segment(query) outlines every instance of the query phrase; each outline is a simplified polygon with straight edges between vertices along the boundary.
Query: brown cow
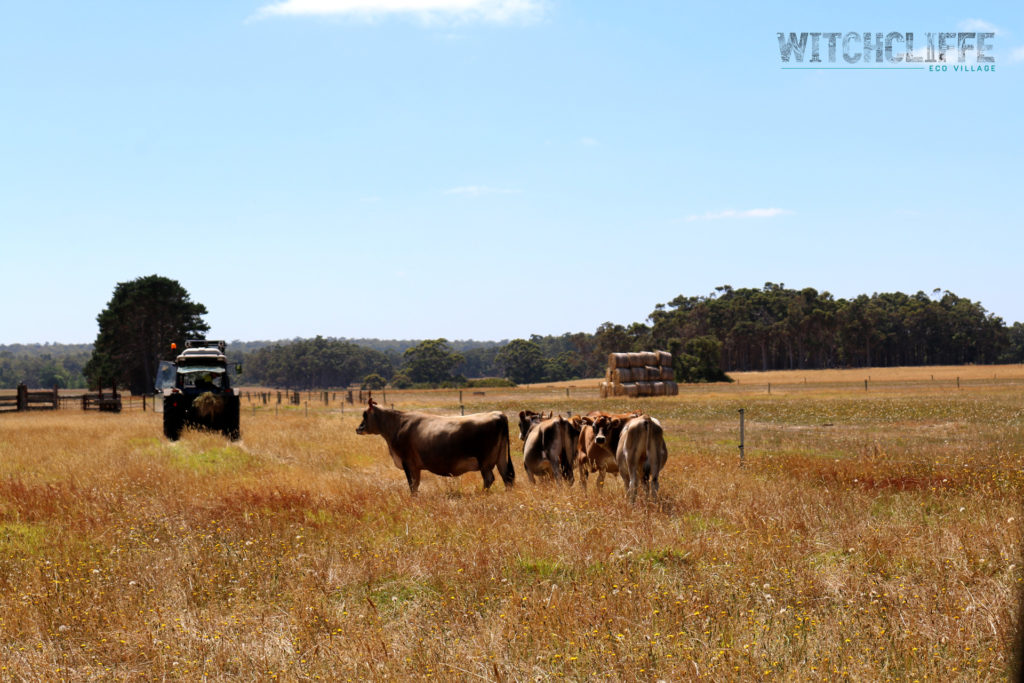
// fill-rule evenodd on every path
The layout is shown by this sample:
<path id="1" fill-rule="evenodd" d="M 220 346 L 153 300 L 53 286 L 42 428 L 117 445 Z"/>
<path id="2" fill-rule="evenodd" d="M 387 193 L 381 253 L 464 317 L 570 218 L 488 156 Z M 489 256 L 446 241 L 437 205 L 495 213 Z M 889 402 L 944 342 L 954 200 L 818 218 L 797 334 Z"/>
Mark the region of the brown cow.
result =
<path id="1" fill-rule="evenodd" d="M 572 456 L 575 449 L 575 440 L 576 434 L 569 421 L 559 415 L 536 422 L 527 424 L 525 441 L 523 449 L 524 457 L 524 468 L 531 483 L 535 482 L 534 475 L 547 475 L 558 481 L 565 477 L 571 486 L 574 478 L 572 464 Z M 523 428 L 523 413 L 521 413 L 521 432 Z"/>
<path id="2" fill-rule="evenodd" d="M 632 417 L 611 417 L 605 414 L 594 417 L 588 416 L 580 419 L 580 429 L 577 441 L 575 463 L 580 475 L 581 485 L 586 488 L 588 474 L 598 472 L 598 486 L 603 486 L 606 473 L 615 474 L 619 472 L 615 454 L 620 433 L 626 421 Z"/>
<path id="3" fill-rule="evenodd" d="M 420 482 L 420 474 L 423 469 L 441 476 L 457 476 L 470 471 L 481 471 L 486 490 L 495 480 L 493 469 L 496 464 L 507 489 L 513 485 L 515 474 L 510 455 L 509 430 L 507 417 L 499 411 L 462 416 L 450 417 L 384 409 L 370 398 L 362 420 L 356 430 L 357 434 L 379 434 L 384 438 L 395 465 L 404 470 L 411 492 L 415 495 Z"/>
<path id="4" fill-rule="evenodd" d="M 667 450 L 662 427 L 659 421 L 646 414 L 628 421 L 622 430 L 616 452 L 617 465 L 631 501 L 635 500 L 637 487 L 641 480 L 649 496 L 657 497 L 659 485 L 659 475 L 667 460 Z"/>

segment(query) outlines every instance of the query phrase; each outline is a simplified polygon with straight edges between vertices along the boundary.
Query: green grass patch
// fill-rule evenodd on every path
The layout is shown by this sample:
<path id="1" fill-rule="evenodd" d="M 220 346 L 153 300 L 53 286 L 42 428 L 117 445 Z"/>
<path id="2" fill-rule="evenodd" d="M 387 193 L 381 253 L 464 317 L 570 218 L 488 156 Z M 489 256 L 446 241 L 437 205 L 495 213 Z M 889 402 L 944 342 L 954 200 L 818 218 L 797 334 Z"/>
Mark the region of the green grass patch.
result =
<path id="1" fill-rule="evenodd" d="M 0 522 L 0 556 L 37 556 L 45 546 L 50 533 L 49 529 L 44 524 L 31 524 L 19 522 Z"/>
<path id="2" fill-rule="evenodd" d="M 229 473 L 244 470 L 254 462 L 254 456 L 234 446 L 217 447 L 197 452 L 189 452 L 177 444 L 172 448 L 170 460 L 173 466 L 199 474 Z"/>
<path id="3" fill-rule="evenodd" d="M 558 561 L 545 558 L 536 558 L 518 557 L 515 562 L 515 570 L 517 574 L 523 574 L 537 578 L 554 581 L 565 581 L 571 579 L 571 569 Z"/>

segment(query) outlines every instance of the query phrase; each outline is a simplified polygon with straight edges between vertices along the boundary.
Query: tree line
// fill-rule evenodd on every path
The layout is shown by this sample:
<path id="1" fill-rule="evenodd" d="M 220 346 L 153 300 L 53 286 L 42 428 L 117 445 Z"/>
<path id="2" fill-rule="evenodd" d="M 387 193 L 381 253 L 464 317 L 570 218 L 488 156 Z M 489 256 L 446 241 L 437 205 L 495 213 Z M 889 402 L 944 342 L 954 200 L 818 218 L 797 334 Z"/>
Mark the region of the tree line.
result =
<path id="1" fill-rule="evenodd" d="M 808 287 L 798 290 L 768 282 L 761 288 L 719 287 L 708 296 L 678 296 L 666 304 L 657 304 L 645 323 L 603 323 L 592 333 L 578 332 L 499 341 L 342 339 L 322 338 L 230 343 L 229 359 L 244 366 L 241 383 L 302 389 L 351 386 L 466 386 L 480 378 L 505 379 L 518 384 L 579 379 L 603 375 L 609 353 L 661 349 L 672 351 L 678 381 L 722 381 L 732 371 L 884 366 L 944 365 L 1024 362 L 1024 324 L 1007 325 L 981 305 L 947 291 L 871 294 L 844 300 Z M 178 282 L 154 275 L 118 284 L 110 302 L 97 318 L 101 330 L 94 345 L 0 345 L 0 388 L 12 388 L 19 382 L 41 387 L 128 386 L 134 393 L 150 392 L 157 362 L 172 359 L 171 340 L 182 347 L 184 338 L 206 334 L 205 306 L 192 300 Z"/>
<path id="2" fill-rule="evenodd" d="M 789 289 L 780 284 L 767 283 L 761 289 L 720 287 L 710 296 L 679 297 L 655 309 L 635 342 L 663 348 L 673 341 L 707 337 L 720 343 L 722 368 L 727 371 L 758 370 L 1010 363 L 1024 361 L 1024 326 L 1018 323 L 1008 327 L 1001 318 L 987 312 L 982 305 L 945 290 L 935 290 L 930 294 L 878 293 L 840 300 L 813 288 Z"/>
<path id="3" fill-rule="evenodd" d="M 92 354 L 92 344 L 48 344 L 22 344 L 0 345 L 0 388 L 13 388 L 22 382 L 31 387 L 54 387 L 75 389 L 86 387 L 87 382 L 82 371 Z"/>

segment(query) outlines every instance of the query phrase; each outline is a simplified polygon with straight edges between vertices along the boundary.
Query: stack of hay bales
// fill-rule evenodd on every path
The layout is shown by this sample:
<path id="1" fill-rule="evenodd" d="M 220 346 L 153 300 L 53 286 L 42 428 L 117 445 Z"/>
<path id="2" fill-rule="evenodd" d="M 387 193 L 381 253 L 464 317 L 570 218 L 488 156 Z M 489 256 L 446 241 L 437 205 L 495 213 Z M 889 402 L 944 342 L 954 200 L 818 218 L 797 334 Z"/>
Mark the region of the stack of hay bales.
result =
<path id="1" fill-rule="evenodd" d="M 678 395 L 678 385 L 674 380 L 674 374 L 672 366 L 672 356 L 667 350 L 629 353 L 610 353 L 605 381 L 601 385 L 601 397 L 626 396 L 628 397 Z"/>

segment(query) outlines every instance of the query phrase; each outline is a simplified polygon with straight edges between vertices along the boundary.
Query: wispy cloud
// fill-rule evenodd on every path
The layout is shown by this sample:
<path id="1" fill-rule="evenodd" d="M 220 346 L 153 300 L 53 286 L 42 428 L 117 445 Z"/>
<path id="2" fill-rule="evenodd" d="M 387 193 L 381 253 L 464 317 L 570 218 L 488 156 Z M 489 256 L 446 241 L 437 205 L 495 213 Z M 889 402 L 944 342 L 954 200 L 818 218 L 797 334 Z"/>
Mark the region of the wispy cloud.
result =
<path id="1" fill-rule="evenodd" d="M 794 211 L 778 208 L 756 208 L 745 210 L 726 210 L 715 212 L 706 212 L 703 214 L 696 214 L 687 216 L 684 220 L 687 222 L 732 219 L 769 218 L 781 215 L 792 214 Z"/>
<path id="2" fill-rule="evenodd" d="M 1010 62 L 1019 62 L 1024 61 L 1024 46 L 1020 46 L 1012 49 L 1010 55 Z"/>
<path id="3" fill-rule="evenodd" d="M 999 35 L 1003 33 L 1000 28 L 991 23 L 981 19 L 971 18 L 960 21 L 957 26 L 959 31 L 968 32 L 987 32 Z"/>
<path id="4" fill-rule="evenodd" d="M 584 146 L 596 146 L 600 144 L 598 140 L 594 138 L 590 137 L 584 137 L 580 139 L 580 144 Z"/>
<path id="5" fill-rule="evenodd" d="M 543 14 L 543 0 L 281 0 L 258 9 L 256 17 L 295 16 L 344 16 L 365 19 L 376 19 L 388 16 L 413 16 L 427 22 L 445 21 L 450 22 L 482 21 L 495 23 L 528 22 L 540 19 Z"/>
<path id="6" fill-rule="evenodd" d="M 471 185 L 473 186 L 461 186 L 448 189 L 444 191 L 444 195 L 478 196 L 500 194 L 518 194 L 520 190 L 509 188 L 500 188 L 485 186 Z"/>

